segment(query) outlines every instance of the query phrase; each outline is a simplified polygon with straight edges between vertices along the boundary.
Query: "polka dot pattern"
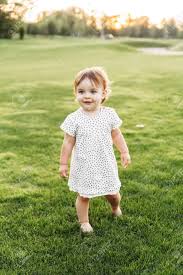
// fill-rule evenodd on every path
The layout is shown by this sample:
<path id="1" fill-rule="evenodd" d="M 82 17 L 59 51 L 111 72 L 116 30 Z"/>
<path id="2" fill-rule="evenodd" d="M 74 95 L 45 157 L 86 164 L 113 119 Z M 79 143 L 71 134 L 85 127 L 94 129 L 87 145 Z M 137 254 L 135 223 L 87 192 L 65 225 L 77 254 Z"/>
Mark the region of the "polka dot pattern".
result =
<path id="1" fill-rule="evenodd" d="M 122 122 L 115 110 L 110 107 L 102 106 L 98 112 L 93 116 L 90 115 L 83 111 L 82 106 L 74 112 L 68 115 L 60 126 L 62 130 L 72 136 L 76 137 L 76 142 L 71 155 L 70 172 L 68 182 L 69 189 L 74 192 L 78 192 L 81 196 L 90 198 L 110 194 L 114 194 L 118 192 L 121 186 L 121 183 L 118 174 L 118 169 L 113 147 L 113 143 L 111 135 L 111 130 L 121 126 Z"/>

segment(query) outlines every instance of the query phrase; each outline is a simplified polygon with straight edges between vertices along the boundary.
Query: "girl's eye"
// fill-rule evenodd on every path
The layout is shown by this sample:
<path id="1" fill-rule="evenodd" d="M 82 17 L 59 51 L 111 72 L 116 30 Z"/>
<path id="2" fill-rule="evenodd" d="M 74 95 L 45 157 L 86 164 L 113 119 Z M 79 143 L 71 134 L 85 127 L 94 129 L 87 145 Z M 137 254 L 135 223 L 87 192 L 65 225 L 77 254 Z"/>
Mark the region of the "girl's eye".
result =
<path id="1" fill-rule="evenodd" d="M 80 90 L 77 92 L 81 94 L 85 91 Z"/>
<path id="2" fill-rule="evenodd" d="M 93 93 L 93 94 L 98 92 L 94 90 L 92 90 L 91 93 Z"/>

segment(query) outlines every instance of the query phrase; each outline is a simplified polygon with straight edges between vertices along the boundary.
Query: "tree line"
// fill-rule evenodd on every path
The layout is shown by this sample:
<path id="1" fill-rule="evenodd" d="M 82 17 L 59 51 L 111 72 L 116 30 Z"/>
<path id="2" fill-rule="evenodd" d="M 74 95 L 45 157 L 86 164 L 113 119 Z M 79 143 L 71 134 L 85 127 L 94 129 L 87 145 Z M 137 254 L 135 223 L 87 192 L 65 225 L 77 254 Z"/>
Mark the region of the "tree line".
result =
<path id="1" fill-rule="evenodd" d="M 8 5 L 6 0 L 0 0 L 0 38 L 12 38 L 15 32 L 20 32 L 20 38 L 23 38 L 24 32 L 31 35 L 50 35 L 73 36 L 81 37 L 90 36 L 102 36 L 110 38 L 114 36 L 142 37 L 157 38 L 183 38 L 183 24 L 177 23 L 174 18 L 168 19 L 163 19 L 158 26 L 151 23 L 149 17 L 144 16 L 133 18 L 129 15 L 124 23 L 120 23 L 120 19 L 119 15 L 111 16 L 104 15 L 98 19 L 94 15 L 90 15 L 80 8 L 76 7 L 72 7 L 67 9 L 50 13 L 48 12 L 42 12 L 39 16 L 37 22 L 33 23 L 23 23 L 23 16 L 32 2 L 31 0 L 24 0 L 21 5 L 15 5 L 8 9 Z"/>
<path id="2" fill-rule="evenodd" d="M 69 8 L 68 10 L 55 12 L 51 14 L 44 13 L 40 15 L 39 19 L 37 23 L 27 24 L 26 29 L 27 33 L 35 35 L 38 34 L 43 35 L 82 36 L 104 36 L 110 34 L 114 36 L 142 37 L 159 38 L 183 38 L 183 23 L 178 25 L 174 18 L 168 19 L 164 19 L 160 22 L 159 26 L 152 24 L 147 16 L 142 16 L 137 18 L 133 18 L 129 15 L 125 22 L 120 25 L 119 16 L 110 16 L 104 15 L 98 20 L 95 16 L 87 15 L 82 9 L 78 8 Z"/>

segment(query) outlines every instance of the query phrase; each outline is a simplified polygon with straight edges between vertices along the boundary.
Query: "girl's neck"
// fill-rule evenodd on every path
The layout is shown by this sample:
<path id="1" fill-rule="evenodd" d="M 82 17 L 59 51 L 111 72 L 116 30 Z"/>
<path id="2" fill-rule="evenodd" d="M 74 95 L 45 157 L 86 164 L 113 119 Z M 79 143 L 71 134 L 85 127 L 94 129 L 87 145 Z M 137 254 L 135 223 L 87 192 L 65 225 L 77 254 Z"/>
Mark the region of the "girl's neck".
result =
<path id="1" fill-rule="evenodd" d="M 90 116 L 93 116 L 97 114 L 98 113 L 100 113 L 102 107 L 101 104 L 98 108 L 93 111 L 89 111 L 85 110 L 81 107 L 80 107 L 82 112 Z"/>

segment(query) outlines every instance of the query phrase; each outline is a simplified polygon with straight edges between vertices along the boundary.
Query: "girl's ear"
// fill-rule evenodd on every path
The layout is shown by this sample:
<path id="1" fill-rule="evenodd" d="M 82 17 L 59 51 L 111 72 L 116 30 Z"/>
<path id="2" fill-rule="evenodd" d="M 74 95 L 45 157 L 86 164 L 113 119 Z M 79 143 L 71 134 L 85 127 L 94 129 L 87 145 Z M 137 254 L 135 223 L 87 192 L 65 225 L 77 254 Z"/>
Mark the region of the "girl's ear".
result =
<path id="1" fill-rule="evenodd" d="M 104 98 L 107 94 L 107 91 L 105 90 L 104 89 L 102 94 Z"/>

